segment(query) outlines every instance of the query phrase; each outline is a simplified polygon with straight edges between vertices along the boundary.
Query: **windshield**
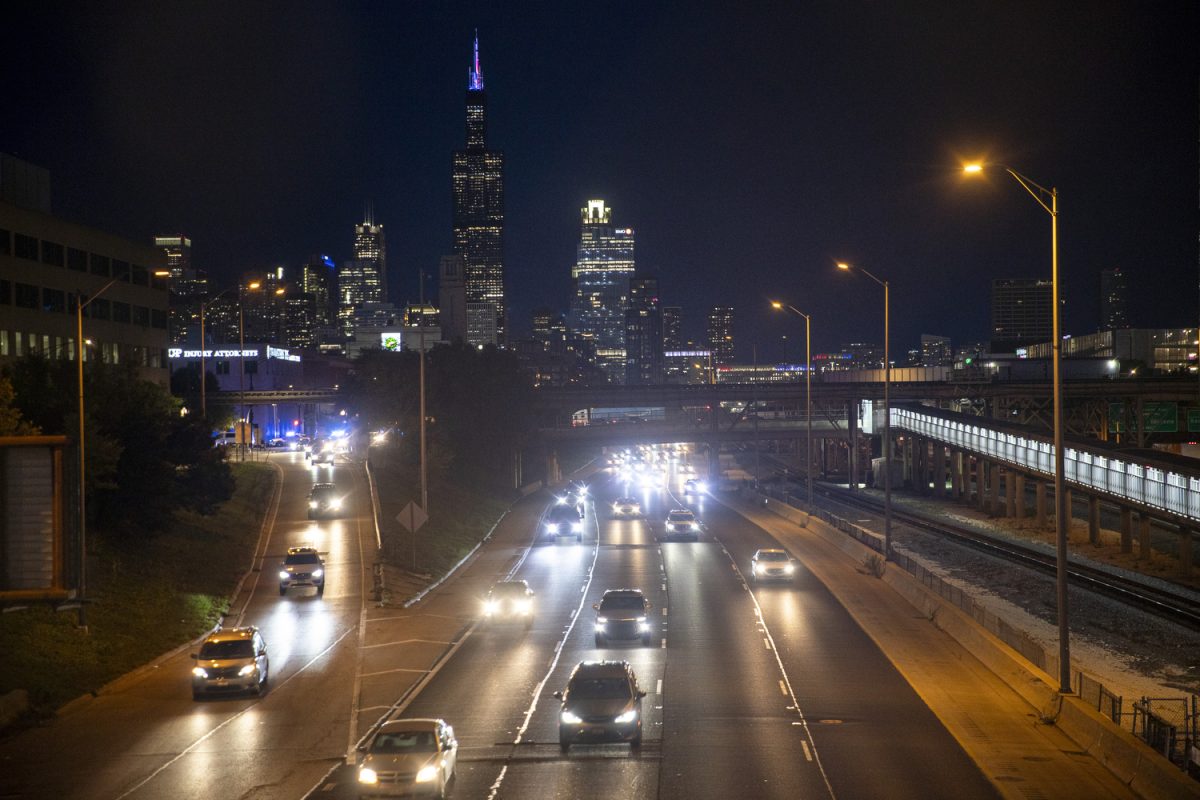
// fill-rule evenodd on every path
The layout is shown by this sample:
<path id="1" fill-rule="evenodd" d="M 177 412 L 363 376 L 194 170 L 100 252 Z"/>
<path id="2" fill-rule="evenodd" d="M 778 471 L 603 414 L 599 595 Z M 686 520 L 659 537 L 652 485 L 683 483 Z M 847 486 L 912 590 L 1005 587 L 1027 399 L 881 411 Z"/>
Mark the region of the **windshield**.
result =
<path id="1" fill-rule="evenodd" d="M 694 515 L 690 513 L 670 513 L 668 519 L 673 522 L 690 522 L 694 520 Z"/>
<path id="2" fill-rule="evenodd" d="M 503 598 L 524 597 L 527 588 L 523 584 L 509 583 L 501 583 L 493 587 L 491 593 L 494 598 Z"/>
<path id="3" fill-rule="evenodd" d="M 253 643 L 249 640 L 234 640 L 232 641 L 206 642 L 202 647 L 199 655 L 201 659 L 213 660 L 224 659 L 249 658 L 254 656 Z"/>
<path id="4" fill-rule="evenodd" d="M 628 681 L 623 677 L 581 678 L 576 677 L 569 690 L 570 696 L 575 699 L 626 699 L 632 696 Z"/>
<path id="5" fill-rule="evenodd" d="M 579 521 L 580 517 L 574 506 L 557 506 L 552 508 L 548 516 L 549 522 L 570 522 Z"/>
<path id="6" fill-rule="evenodd" d="M 778 551 L 772 552 L 759 552 L 758 560 L 763 561 L 787 561 L 788 557 L 786 553 Z"/>
<path id="7" fill-rule="evenodd" d="M 378 734 L 372 743 L 371 752 L 378 753 L 431 753 L 436 752 L 436 741 L 433 731 L 399 731 L 395 732 Z"/>
<path id="8" fill-rule="evenodd" d="M 642 596 L 623 595 L 625 596 L 608 596 L 604 598 L 601 603 L 600 611 L 625 610 L 642 610 L 644 607 L 644 602 Z"/>
<path id="9" fill-rule="evenodd" d="M 289 565 L 310 564 L 314 564 L 319 563 L 319 556 L 315 553 L 299 553 L 295 554 L 290 554 L 286 557 L 285 564 Z"/>

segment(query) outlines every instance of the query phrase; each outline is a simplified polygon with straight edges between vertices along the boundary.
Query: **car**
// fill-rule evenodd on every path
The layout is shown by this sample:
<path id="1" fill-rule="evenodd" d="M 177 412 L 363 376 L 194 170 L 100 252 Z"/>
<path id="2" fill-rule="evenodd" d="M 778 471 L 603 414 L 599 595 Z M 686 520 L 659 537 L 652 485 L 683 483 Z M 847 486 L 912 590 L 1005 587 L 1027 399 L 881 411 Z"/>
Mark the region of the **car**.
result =
<path id="1" fill-rule="evenodd" d="M 363 798 L 400 795 L 445 798 L 447 786 L 454 780 L 458 745 L 452 727 L 440 718 L 391 719 L 378 726 L 357 749 L 358 757 L 357 773 L 358 797 Z"/>
<path id="2" fill-rule="evenodd" d="M 636 517 L 641 515 L 642 511 L 641 503 L 637 498 L 629 497 L 623 497 L 618 499 L 612 504 L 612 509 L 614 516 L 621 517 Z"/>
<path id="3" fill-rule="evenodd" d="M 565 505 L 574 506 L 577 510 L 581 518 L 584 516 L 586 500 L 588 493 L 587 485 L 582 484 L 572 484 L 567 487 L 565 492 L 557 497 L 556 501 L 558 505 Z"/>
<path id="4" fill-rule="evenodd" d="M 568 679 L 565 690 L 553 692 L 553 696 L 561 701 L 559 712 L 559 734 L 560 750 L 566 754 L 572 744 L 586 741 L 629 742 L 633 750 L 639 748 L 642 741 L 642 699 L 647 694 L 639 689 L 635 673 L 626 661 L 584 661 L 576 665 Z"/>
<path id="5" fill-rule="evenodd" d="M 268 440 L 266 443 L 267 448 L 278 449 L 288 446 L 286 440 L 280 437 L 275 437 Z"/>
<path id="6" fill-rule="evenodd" d="M 793 581 L 796 569 L 794 561 L 785 550 L 774 548 L 762 548 L 755 552 L 751 561 L 751 570 L 752 578 L 755 582 L 771 580 L 778 580 Z"/>
<path id="7" fill-rule="evenodd" d="M 683 474 L 696 475 L 696 470 L 695 466 L 689 463 L 682 463 L 679 467 L 679 472 Z"/>
<path id="8" fill-rule="evenodd" d="M 496 583 L 492 586 L 484 600 L 483 605 L 484 620 L 488 622 L 522 621 L 528 629 L 532 624 L 534 613 L 533 599 L 535 594 L 524 580 L 505 580 Z"/>
<path id="9" fill-rule="evenodd" d="M 325 584 L 324 563 L 316 548 L 305 546 L 288 548 L 287 554 L 280 566 L 279 577 L 279 595 L 285 595 L 288 589 L 295 586 L 314 586 L 319 596 L 323 595 Z"/>
<path id="10" fill-rule="evenodd" d="M 335 448 L 329 443 L 325 443 L 320 445 L 314 444 L 310 457 L 313 466 L 321 464 L 327 464 L 331 465 L 334 463 L 336 452 Z"/>
<path id="11" fill-rule="evenodd" d="M 252 626 L 224 629 L 219 628 L 205 638 L 198 653 L 192 654 L 191 658 L 197 662 L 192 671 L 192 688 L 193 700 L 209 694 L 241 692 L 250 692 L 260 695 L 265 691 L 269 680 L 269 660 L 265 643 L 257 628 Z"/>
<path id="12" fill-rule="evenodd" d="M 707 486 L 704 482 L 697 479 L 687 479 L 684 484 L 684 495 L 698 497 L 707 490 Z"/>
<path id="13" fill-rule="evenodd" d="M 600 601 L 592 606 L 597 612 L 594 629 L 595 643 L 597 647 L 605 647 L 612 640 L 640 640 L 644 646 L 649 646 L 651 639 L 651 630 L 647 615 L 652 606 L 639 589 L 611 589 L 605 591 Z"/>
<path id="14" fill-rule="evenodd" d="M 544 516 L 543 521 L 544 530 L 548 538 L 555 539 L 562 537 L 574 537 L 578 543 L 583 541 L 584 521 L 576 506 L 568 504 L 557 504 L 550 507 Z"/>
<path id="15" fill-rule="evenodd" d="M 338 492 L 334 483 L 315 483 L 308 496 L 308 519 L 331 516 L 339 517 L 345 499 Z"/>
<path id="16" fill-rule="evenodd" d="M 664 524 L 664 530 L 666 538 L 684 538 L 694 540 L 698 540 L 701 529 L 701 524 L 692 511 L 688 509 L 674 509 L 669 511 Z"/>

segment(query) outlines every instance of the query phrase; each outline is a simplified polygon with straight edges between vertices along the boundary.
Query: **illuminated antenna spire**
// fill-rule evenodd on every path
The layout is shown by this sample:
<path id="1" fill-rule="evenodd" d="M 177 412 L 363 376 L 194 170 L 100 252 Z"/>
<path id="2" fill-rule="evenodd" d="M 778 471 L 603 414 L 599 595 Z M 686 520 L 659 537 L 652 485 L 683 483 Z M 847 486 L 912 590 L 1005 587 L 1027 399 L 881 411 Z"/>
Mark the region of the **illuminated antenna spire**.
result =
<path id="1" fill-rule="evenodd" d="M 478 32 L 476 28 L 474 43 L 474 53 L 473 66 L 469 71 L 469 90 L 474 91 L 483 91 L 484 87 L 479 61 L 479 53 Z"/>

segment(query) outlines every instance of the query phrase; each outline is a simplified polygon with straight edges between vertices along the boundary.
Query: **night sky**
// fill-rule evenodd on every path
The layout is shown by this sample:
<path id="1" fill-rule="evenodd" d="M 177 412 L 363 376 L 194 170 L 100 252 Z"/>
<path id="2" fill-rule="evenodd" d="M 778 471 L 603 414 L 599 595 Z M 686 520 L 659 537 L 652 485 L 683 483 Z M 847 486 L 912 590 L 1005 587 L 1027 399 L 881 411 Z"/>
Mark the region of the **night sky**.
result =
<path id="1" fill-rule="evenodd" d="M 353 229 L 370 200 L 387 234 L 393 301 L 416 300 L 418 269 L 436 275 L 438 256 L 451 250 L 450 153 L 464 142 L 464 94 L 476 27 L 489 103 L 489 147 L 505 152 L 508 286 L 513 329 L 526 332 L 534 306 L 567 309 L 580 209 L 590 197 L 607 200 L 617 225 L 636 228 L 638 270 L 660 277 L 663 304 L 683 306 L 685 335 L 700 338 L 708 306 L 732 304 L 740 359 L 781 357 L 802 358 L 803 320 L 770 313 L 767 298 L 780 297 L 813 315 L 814 352 L 883 337 L 883 290 L 868 279 L 835 271 L 835 260 L 855 261 L 891 283 L 894 357 L 929 333 L 952 336 L 955 345 L 989 337 L 991 279 L 1050 277 L 1050 217 L 1006 174 L 964 183 L 957 165 L 981 154 L 1059 190 L 1064 333 L 1091 333 L 1098 327 L 1100 269 L 1120 266 L 1130 275 L 1132 323 L 1145 328 L 1197 324 L 1199 35 L 1195 2 L 834 2 L 381 3 L 31 3 L 6 12 L 0 149 L 50 169 L 56 214 L 135 239 L 182 231 L 193 239 L 194 261 L 223 286 L 245 271 L 300 264 L 315 252 L 349 259 Z"/>

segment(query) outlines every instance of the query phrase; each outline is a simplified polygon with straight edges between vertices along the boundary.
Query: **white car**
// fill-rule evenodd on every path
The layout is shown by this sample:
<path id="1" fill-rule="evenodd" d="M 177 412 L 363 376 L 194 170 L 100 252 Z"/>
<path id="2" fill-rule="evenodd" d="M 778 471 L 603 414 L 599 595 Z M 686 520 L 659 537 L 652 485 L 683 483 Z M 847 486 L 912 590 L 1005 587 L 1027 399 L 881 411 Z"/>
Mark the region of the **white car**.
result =
<path id="1" fill-rule="evenodd" d="M 764 548 L 756 551 L 751 562 L 751 572 L 754 582 L 773 580 L 793 581 L 796 570 L 795 563 L 788 553 L 784 550 L 775 548 Z"/>
<path id="2" fill-rule="evenodd" d="M 458 747 L 452 727 L 440 719 L 401 719 L 385 722 L 358 748 L 359 760 L 357 773 L 358 793 L 360 798 L 383 796 L 420 795 L 444 798 L 448 784 L 454 779 Z"/>
<path id="3" fill-rule="evenodd" d="M 637 498 L 629 497 L 624 497 L 616 499 L 612 506 L 612 510 L 615 517 L 636 517 L 641 515 L 642 511 L 641 503 Z"/>
<path id="4" fill-rule="evenodd" d="M 690 509 L 674 509 L 669 512 L 664 525 L 665 533 L 667 538 L 677 537 L 698 540 L 701 526 L 699 521 Z"/>

